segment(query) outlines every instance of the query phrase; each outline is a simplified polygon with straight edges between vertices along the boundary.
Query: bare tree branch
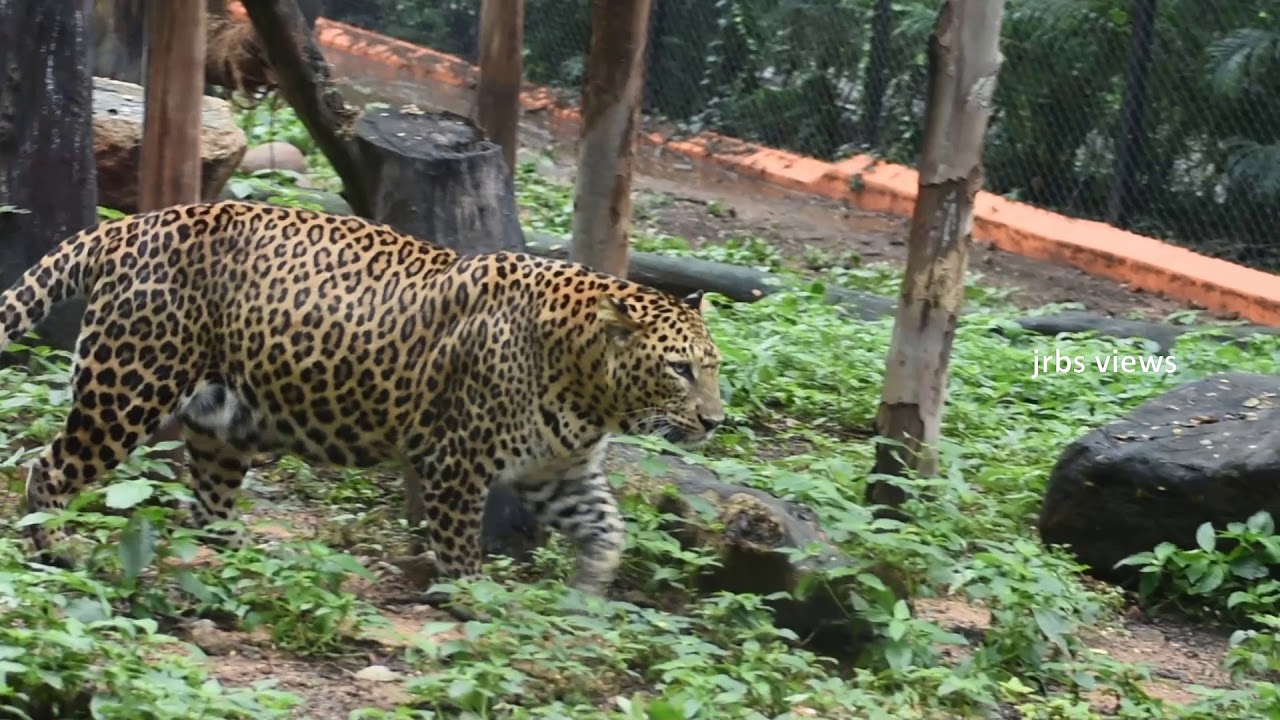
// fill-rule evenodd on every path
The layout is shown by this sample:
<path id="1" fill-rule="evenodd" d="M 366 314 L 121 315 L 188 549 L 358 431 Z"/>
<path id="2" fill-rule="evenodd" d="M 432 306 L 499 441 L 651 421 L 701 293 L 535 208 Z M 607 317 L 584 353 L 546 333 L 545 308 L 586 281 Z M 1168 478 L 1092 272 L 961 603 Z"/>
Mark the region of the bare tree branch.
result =
<path id="1" fill-rule="evenodd" d="M 353 125 L 360 112 L 346 103 L 341 93 L 332 83 L 328 64 L 315 43 L 296 0 L 241 0 L 255 29 L 262 39 L 264 49 L 273 69 L 281 92 L 331 164 L 344 185 L 344 197 L 356 214 L 369 218 L 371 211 L 370 194 L 365 182 L 353 139 Z"/>

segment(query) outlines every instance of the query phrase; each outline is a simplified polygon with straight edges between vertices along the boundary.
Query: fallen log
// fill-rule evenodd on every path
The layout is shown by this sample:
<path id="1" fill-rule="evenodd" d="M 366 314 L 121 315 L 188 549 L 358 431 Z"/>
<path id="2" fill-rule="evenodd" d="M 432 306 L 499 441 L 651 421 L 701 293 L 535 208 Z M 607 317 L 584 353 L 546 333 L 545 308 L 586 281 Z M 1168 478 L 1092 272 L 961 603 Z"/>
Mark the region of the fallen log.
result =
<path id="1" fill-rule="evenodd" d="M 628 279 L 683 296 L 698 290 L 720 294 L 736 302 L 754 302 L 772 294 L 794 289 L 794 284 L 779 275 L 747 267 L 699 259 L 633 251 L 630 256 Z M 892 315 L 896 306 L 895 300 L 878 295 L 840 288 L 827 287 L 826 301 L 846 309 L 861 319 L 873 320 Z M 549 257 L 568 258 L 568 242 L 541 233 L 528 233 L 527 248 L 529 252 Z"/>
<path id="2" fill-rule="evenodd" d="M 751 593 L 767 598 L 776 626 L 793 631 L 803 646 L 828 656 L 854 660 L 874 637 L 874 630 L 850 604 L 854 589 L 865 597 L 875 592 L 859 577 L 868 572 L 881 580 L 894 599 L 910 600 L 907 585 L 899 571 L 888 565 L 860 566 L 830 541 L 810 507 L 723 480 L 714 471 L 670 455 L 656 455 L 627 444 L 613 443 L 609 450 L 605 468 L 625 478 L 617 493 L 623 505 L 634 500 L 655 508 L 667 518 L 661 525 L 684 549 L 710 550 L 717 563 L 703 568 L 687 589 L 703 595 L 716 592 Z M 495 486 L 485 515 L 486 553 L 524 559 L 544 538 L 506 492 Z M 435 567 L 427 556 L 417 554 L 392 560 L 414 586 L 428 586 L 435 580 Z M 648 587 L 650 579 L 641 565 L 624 564 L 616 588 L 622 598 L 631 598 Z"/>
<path id="3" fill-rule="evenodd" d="M 782 276 L 748 267 L 693 258 L 634 251 L 630 255 L 629 278 L 675 294 L 686 295 L 698 289 L 722 295 L 736 302 L 754 302 L 772 294 L 794 289 L 796 285 Z M 1093 332 L 1104 337 L 1149 339 L 1156 343 L 1160 353 L 1167 353 L 1179 337 L 1187 333 L 1206 331 L 1209 337 L 1225 342 L 1242 343 L 1254 334 L 1273 335 L 1280 334 L 1280 328 L 1250 324 L 1232 325 L 1208 324 L 1178 325 L 1113 318 L 1085 312 L 1070 311 L 1049 315 L 1023 316 L 1016 323 L 1025 331 L 1041 335 Z M 861 320 L 872 321 L 892 316 L 896 311 L 896 301 L 892 298 L 855 290 L 827 286 L 824 299 L 827 303 L 839 306 Z M 568 240 L 540 233 L 528 231 L 525 235 L 525 251 L 542 256 L 568 258 Z M 1003 329 L 997 326 L 992 331 L 1002 333 Z M 970 308 L 961 314 L 973 314 Z"/>

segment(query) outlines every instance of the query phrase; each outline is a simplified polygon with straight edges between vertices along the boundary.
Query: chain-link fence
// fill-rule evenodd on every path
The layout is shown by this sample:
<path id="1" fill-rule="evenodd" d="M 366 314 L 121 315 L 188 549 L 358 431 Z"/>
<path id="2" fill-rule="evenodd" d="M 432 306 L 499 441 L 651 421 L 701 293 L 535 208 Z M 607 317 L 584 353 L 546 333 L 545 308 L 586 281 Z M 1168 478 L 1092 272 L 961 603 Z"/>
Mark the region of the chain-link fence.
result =
<path id="1" fill-rule="evenodd" d="M 986 189 L 1067 215 L 1100 220 L 1263 269 L 1280 272 L 1280 12 L 1254 0 L 1011 0 L 1007 6 L 1002 46 L 1006 57 L 986 148 Z M 926 78 L 926 48 L 940 0 L 654 0 L 644 110 L 690 132 L 707 129 L 828 160 L 864 152 L 913 166 L 918 158 Z M 327 0 L 324 15 L 475 61 L 479 0 Z M 525 67 L 529 81 L 566 89 L 580 88 L 590 29 L 589 0 L 526 0 Z"/>

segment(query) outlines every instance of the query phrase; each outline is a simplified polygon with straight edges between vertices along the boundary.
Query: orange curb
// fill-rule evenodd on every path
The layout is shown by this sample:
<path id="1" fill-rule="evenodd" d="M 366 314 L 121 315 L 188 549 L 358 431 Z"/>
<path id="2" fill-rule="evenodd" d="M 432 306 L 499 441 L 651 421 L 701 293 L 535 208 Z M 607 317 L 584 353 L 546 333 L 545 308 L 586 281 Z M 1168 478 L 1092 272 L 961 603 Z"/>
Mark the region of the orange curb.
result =
<path id="1" fill-rule="evenodd" d="M 1206 308 L 1214 313 L 1233 314 L 1259 324 L 1280 325 L 1280 276 L 1207 256 L 1152 238 L 1124 231 L 1100 222 L 1070 218 L 982 191 L 976 197 L 973 237 L 1011 253 L 1081 269 L 1087 273 Z M 782 188 L 845 202 L 862 209 L 911 217 L 919 188 L 916 170 L 860 155 L 833 163 L 708 132 L 677 141 L 657 133 L 640 132 L 637 141 L 698 163 L 722 167 Z M 367 60 L 386 69 L 387 77 L 430 81 L 460 88 L 474 88 L 479 69 L 460 58 L 322 17 L 316 23 L 316 38 L 322 47 Z M 575 131 L 582 120 L 577 108 L 562 106 L 550 88 L 527 85 L 520 99 L 525 112 L 546 112 L 554 125 Z M 235 1 L 228 4 L 232 16 L 244 19 L 244 9 Z"/>

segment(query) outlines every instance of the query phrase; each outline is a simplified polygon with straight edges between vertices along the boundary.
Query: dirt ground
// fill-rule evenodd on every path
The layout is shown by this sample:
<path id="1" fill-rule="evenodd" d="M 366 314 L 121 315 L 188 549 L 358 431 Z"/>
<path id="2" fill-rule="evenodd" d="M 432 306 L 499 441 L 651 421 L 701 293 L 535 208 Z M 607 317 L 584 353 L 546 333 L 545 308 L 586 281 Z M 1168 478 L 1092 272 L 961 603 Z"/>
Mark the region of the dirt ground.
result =
<path id="1" fill-rule="evenodd" d="M 365 642 L 362 651 L 341 659 L 320 661 L 299 660 L 272 649 L 270 641 L 261 634 L 226 631 L 203 624 L 194 625 L 181 634 L 208 654 L 207 665 L 211 674 L 230 687 L 249 687 L 267 678 L 274 678 L 278 689 L 295 693 L 305 700 L 295 715 L 316 720 L 345 720 L 353 709 L 375 707 L 388 710 L 411 700 L 402 685 L 412 672 L 401 660 L 404 651 L 422 639 L 421 630 L 427 623 L 452 620 L 444 613 L 425 606 L 409 606 L 394 610 L 381 610 L 390 627 L 379 631 L 377 640 Z M 1090 647 L 1120 661 L 1143 664 L 1150 669 L 1151 680 L 1143 684 L 1150 695 L 1180 704 L 1196 700 L 1190 686 L 1222 688 L 1231 684 L 1220 663 L 1227 646 L 1225 638 L 1200 629 L 1168 622 L 1138 619 L 1095 631 L 1089 639 Z M 989 627 L 988 613 L 956 599 L 916 599 L 917 615 L 953 632 L 971 634 Z M 1115 706 L 1115 698 L 1099 694 L 1093 700 L 1096 709 L 1104 713 Z"/>

